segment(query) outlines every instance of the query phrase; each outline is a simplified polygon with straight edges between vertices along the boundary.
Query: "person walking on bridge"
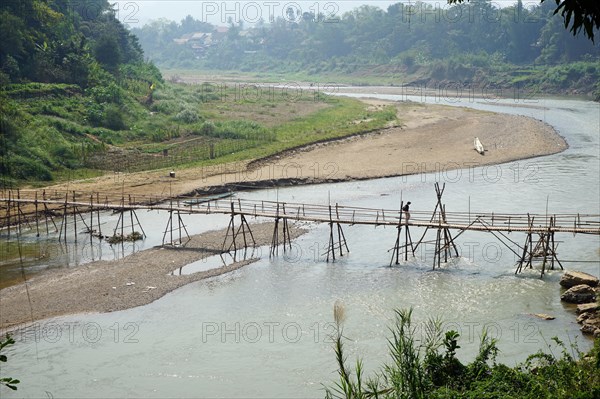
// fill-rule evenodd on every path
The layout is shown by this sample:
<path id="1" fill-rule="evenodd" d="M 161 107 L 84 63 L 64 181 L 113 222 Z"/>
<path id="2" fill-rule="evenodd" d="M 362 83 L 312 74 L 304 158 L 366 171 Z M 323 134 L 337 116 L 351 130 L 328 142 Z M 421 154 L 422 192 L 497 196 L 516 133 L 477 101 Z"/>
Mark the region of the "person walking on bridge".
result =
<path id="1" fill-rule="evenodd" d="M 411 204 L 411 202 L 409 200 L 402 208 L 402 210 L 404 214 L 405 220 L 405 224 L 408 224 L 410 218 L 409 207 Z"/>

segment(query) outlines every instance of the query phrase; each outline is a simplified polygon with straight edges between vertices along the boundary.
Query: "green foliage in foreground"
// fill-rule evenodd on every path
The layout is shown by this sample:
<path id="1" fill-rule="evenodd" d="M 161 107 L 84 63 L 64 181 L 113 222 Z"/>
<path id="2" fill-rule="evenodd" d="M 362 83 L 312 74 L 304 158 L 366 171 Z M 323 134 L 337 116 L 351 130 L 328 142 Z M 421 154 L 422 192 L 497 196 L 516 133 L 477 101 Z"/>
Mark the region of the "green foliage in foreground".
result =
<path id="1" fill-rule="evenodd" d="M 20 384 L 20 381 L 11 377 L 5 377 L 0 374 L 0 386 L 4 386 L 13 390 L 17 390 L 16 384 Z M 16 342 L 7 334 L 5 340 L 0 340 L 0 353 L 6 347 L 14 344 Z M 3 354 L 0 354 L 0 362 L 7 363 L 7 356 Z"/>
<path id="2" fill-rule="evenodd" d="M 473 362 L 464 365 L 456 358 L 459 334 L 455 331 L 443 332 L 441 320 L 430 320 L 425 327 L 425 337 L 422 342 L 417 341 L 415 328 L 412 324 L 412 310 L 397 310 L 394 325 L 390 328 L 392 337 L 388 340 L 391 362 L 373 377 L 365 378 L 361 359 L 357 361 L 353 371 L 348 365 L 344 351 L 343 322 L 343 309 L 336 304 L 334 315 L 337 328 L 334 338 L 335 351 L 338 367 L 339 381 L 330 387 L 326 387 L 326 398 L 344 398 L 351 399 L 374 398 L 414 399 L 457 398 L 488 399 L 497 398 L 523 398 L 540 399 L 545 398 L 592 399 L 600 397 L 600 339 L 596 339 L 594 347 L 586 356 L 575 349 L 577 359 L 569 354 L 564 344 L 556 338 L 552 338 L 562 350 L 561 357 L 539 352 L 529 356 L 525 362 L 512 368 L 496 362 L 497 349 L 496 342 L 484 333 L 481 339 L 479 353 Z"/>

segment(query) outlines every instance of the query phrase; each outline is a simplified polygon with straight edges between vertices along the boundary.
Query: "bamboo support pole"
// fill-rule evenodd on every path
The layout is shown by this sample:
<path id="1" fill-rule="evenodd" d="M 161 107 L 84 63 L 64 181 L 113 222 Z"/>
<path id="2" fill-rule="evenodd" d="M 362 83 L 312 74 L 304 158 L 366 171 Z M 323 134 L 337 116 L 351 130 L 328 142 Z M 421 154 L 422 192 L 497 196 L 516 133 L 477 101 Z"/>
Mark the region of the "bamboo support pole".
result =
<path id="1" fill-rule="evenodd" d="M 396 229 L 397 229 L 396 240 L 393 248 L 392 257 L 390 261 L 390 268 L 394 260 L 395 257 L 395 264 L 398 265 L 399 263 L 399 259 L 400 239 L 402 227 L 402 218 L 403 214 L 402 209 L 404 205 L 403 201 L 401 201 L 398 222 Z"/>
<path id="2" fill-rule="evenodd" d="M 327 250 L 327 261 L 343 255 L 348 246 L 342 225 L 396 226 L 397 232 L 390 265 L 400 261 L 400 251 L 404 250 L 403 259 L 407 261 L 410 250 L 414 256 L 417 248 L 423 243 L 435 243 L 434 268 L 441 266 L 442 252 L 445 263 L 458 254 L 457 238 L 466 231 L 479 231 L 491 234 L 514 252 L 518 260 L 515 274 L 525 268 L 540 264 L 542 273 L 562 265 L 557 255 L 556 233 L 591 234 L 600 235 L 600 215 L 559 213 L 542 215 L 472 212 L 469 201 L 469 212 L 448 212 L 441 199 L 446 186 L 435 183 L 437 200 L 433 214 L 413 210 L 409 224 L 405 222 L 402 211 L 393 211 L 388 209 L 345 206 L 339 204 L 329 205 L 236 199 L 224 201 L 214 200 L 189 206 L 180 203 L 180 199 L 170 199 L 167 204 L 154 196 L 136 196 L 122 192 L 117 195 L 97 192 L 92 193 L 52 190 L 6 190 L 0 194 L 0 205 L 3 209 L 4 217 L 0 222 L 9 237 L 16 231 L 19 236 L 23 226 L 29 226 L 38 236 L 44 225 L 48 235 L 51 223 L 59 234 L 59 241 L 66 242 L 72 218 L 76 244 L 80 221 L 84 224 L 90 234 L 96 229 L 101 237 L 102 210 L 112 210 L 120 215 L 113 233 L 136 232 L 137 225 L 146 237 L 136 211 L 141 210 L 169 211 L 169 222 L 163 238 L 163 244 L 168 233 L 174 243 L 176 232 L 180 243 L 184 240 L 184 233 L 190 238 L 181 214 L 232 214 L 223 248 L 249 247 L 252 233 L 245 216 L 270 218 L 275 221 L 272 244 L 272 255 L 276 254 L 282 237 L 285 252 L 291 245 L 289 218 L 301 221 L 329 224 L 329 242 Z M 507 233 L 524 232 L 526 236 L 523 247 L 510 238 Z M 424 227 L 425 231 L 416 243 L 412 241 L 410 227 Z M 435 240 L 427 240 L 428 229 L 436 230 Z M 61 216 L 62 223 L 59 228 L 53 218 Z M 240 225 L 235 220 L 235 215 L 240 215 Z M 402 237 L 402 224 L 407 227 Z M 287 210 L 291 205 L 292 213 L 287 215 Z M 453 230 L 461 230 L 457 235 Z"/>

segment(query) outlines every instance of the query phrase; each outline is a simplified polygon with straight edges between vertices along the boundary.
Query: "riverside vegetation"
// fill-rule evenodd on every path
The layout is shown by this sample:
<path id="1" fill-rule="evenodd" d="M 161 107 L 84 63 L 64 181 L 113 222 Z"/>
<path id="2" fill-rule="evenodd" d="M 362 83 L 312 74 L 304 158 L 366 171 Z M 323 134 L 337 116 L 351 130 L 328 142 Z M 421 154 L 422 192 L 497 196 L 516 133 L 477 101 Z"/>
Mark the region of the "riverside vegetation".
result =
<path id="1" fill-rule="evenodd" d="M 239 87 L 220 89 L 209 86 L 195 86 L 157 82 L 152 93 L 152 103 L 144 102 L 148 95 L 147 85 L 141 84 L 138 91 L 123 87 L 121 83 L 114 81 L 108 84 L 84 90 L 75 85 L 30 83 L 8 86 L 1 94 L 6 96 L 0 113 L 5 127 L 2 144 L 3 157 L 2 168 L 3 186 L 7 186 L 97 175 L 103 171 L 136 171 L 159 168 L 211 164 L 258 158 L 312 142 L 366 132 L 381 128 L 397 120 L 394 107 L 370 110 L 358 100 L 326 97 L 322 94 L 304 91 L 290 94 L 284 89 L 273 89 L 274 96 L 254 100 L 239 98 Z M 36 92 L 35 97 L 24 99 L 29 89 Z"/>
<path id="2" fill-rule="evenodd" d="M 587 354 L 580 353 L 575 345 L 569 350 L 564 343 L 556 338 L 551 339 L 556 346 L 549 345 L 550 353 L 540 352 L 530 355 L 524 363 L 511 367 L 495 362 L 499 350 L 495 341 L 484 332 L 481 338 L 479 353 L 471 363 L 463 364 L 457 357 L 459 334 L 455 331 L 443 331 L 440 319 L 429 320 L 422 330 L 422 341 L 417 335 L 417 330 L 412 321 L 412 310 L 396 310 L 394 324 L 390 327 L 389 350 L 391 363 L 384 365 L 381 370 L 372 377 L 366 378 L 361 359 L 357 360 L 353 369 L 348 364 L 344 348 L 343 322 L 344 318 L 343 308 L 337 303 L 334 308 L 334 317 L 336 328 L 333 338 L 339 378 L 333 385 L 325 386 L 326 398 L 354 399 L 369 398 L 404 398 L 408 399 L 457 398 L 489 399 L 512 398 L 595 399 L 600 397 L 600 337 L 595 340 L 593 349 Z M 553 349 L 561 351 L 560 355 L 554 355 Z"/>
<path id="3" fill-rule="evenodd" d="M 132 171 L 206 163 L 210 164 L 262 157 L 312 142 L 365 132 L 384 127 L 396 118 L 394 108 L 371 110 L 356 100 L 331 98 L 318 91 L 290 87 L 228 86 L 207 84 L 194 86 L 165 82 L 156 66 L 143 60 L 143 52 L 136 37 L 122 26 L 106 0 L 91 0 L 72 7 L 61 2 L 49 3 L 39 0 L 29 0 L 20 3 L 10 2 L 0 4 L 0 31 L 6 40 L 0 51 L 0 165 L 1 187 L 7 187 L 94 176 L 107 171 Z"/>
<path id="4" fill-rule="evenodd" d="M 133 29 L 149 58 L 170 74 L 181 75 L 201 71 L 236 71 L 257 79 L 286 79 L 361 85 L 416 85 L 430 87 L 457 87 L 505 89 L 507 95 L 520 90 L 533 97 L 549 93 L 589 95 L 600 101 L 600 48 L 597 39 L 595 44 L 581 33 L 575 37 L 564 28 L 561 15 L 554 15 L 555 1 L 518 2 L 505 7 L 488 0 L 473 0 L 461 4 L 429 3 L 421 2 L 392 4 L 385 11 L 375 6 L 364 5 L 343 14 L 337 10 L 335 2 L 327 3 L 322 8 L 299 9 L 294 2 L 271 21 L 260 20 L 252 26 L 245 26 L 243 15 L 229 21 L 227 33 L 216 43 L 188 40 L 193 33 L 214 34 L 216 27 L 189 15 L 179 23 L 161 19 Z"/>

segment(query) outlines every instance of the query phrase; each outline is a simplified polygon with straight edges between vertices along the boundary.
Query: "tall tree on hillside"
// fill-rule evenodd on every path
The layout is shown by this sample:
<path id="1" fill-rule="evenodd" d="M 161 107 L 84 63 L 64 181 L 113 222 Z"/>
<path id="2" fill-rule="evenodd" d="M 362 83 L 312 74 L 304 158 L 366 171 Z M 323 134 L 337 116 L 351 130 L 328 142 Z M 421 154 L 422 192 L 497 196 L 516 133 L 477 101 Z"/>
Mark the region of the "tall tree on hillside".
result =
<path id="1" fill-rule="evenodd" d="M 566 30 L 561 28 L 561 22 L 555 18 L 548 18 L 548 21 L 541 30 L 538 43 L 541 49 L 541 53 L 536 61 L 546 64 L 555 64 L 578 59 L 587 54 L 600 54 L 600 50 L 598 45 L 595 46 L 591 41 L 583 40 L 578 40 L 578 38 L 573 36 Z"/>
<path id="2" fill-rule="evenodd" d="M 181 34 L 196 32 L 211 32 L 214 28 L 212 25 L 206 22 L 194 19 L 191 15 L 187 15 L 181 22 L 179 26 L 179 30 Z"/>
<path id="3" fill-rule="evenodd" d="M 584 35 L 588 37 L 593 43 L 595 35 L 600 28 L 600 1 L 596 0 L 554 0 L 556 7 L 553 14 L 559 14 L 563 17 L 564 27 L 575 35 L 579 34 L 583 28 Z M 466 0 L 448 0 L 449 4 L 463 3 Z M 550 2 L 553 0 L 540 0 L 541 3 Z"/>
<path id="4" fill-rule="evenodd" d="M 115 37 L 111 35 L 102 35 L 96 43 L 94 50 L 94 54 L 97 61 L 110 71 L 115 72 L 122 59 L 120 48 Z"/>
<path id="5" fill-rule="evenodd" d="M 523 63 L 535 61 L 540 51 L 540 46 L 538 42 L 540 31 L 547 22 L 549 18 L 548 14 L 543 11 L 541 6 L 537 6 L 530 9 L 526 8 L 521 0 L 519 0 L 515 5 L 502 9 L 502 29 L 504 37 L 505 52 L 507 60 L 514 63 Z"/>
<path id="6" fill-rule="evenodd" d="M 12 80 L 19 79 L 21 74 L 18 61 L 27 56 L 26 46 L 32 46 L 32 43 L 27 43 L 26 32 L 27 31 L 25 23 L 22 19 L 12 14 L 6 10 L 0 11 L 0 37 L 2 37 L 2 44 L 0 47 L 0 70 L 4 71 Z"/>

